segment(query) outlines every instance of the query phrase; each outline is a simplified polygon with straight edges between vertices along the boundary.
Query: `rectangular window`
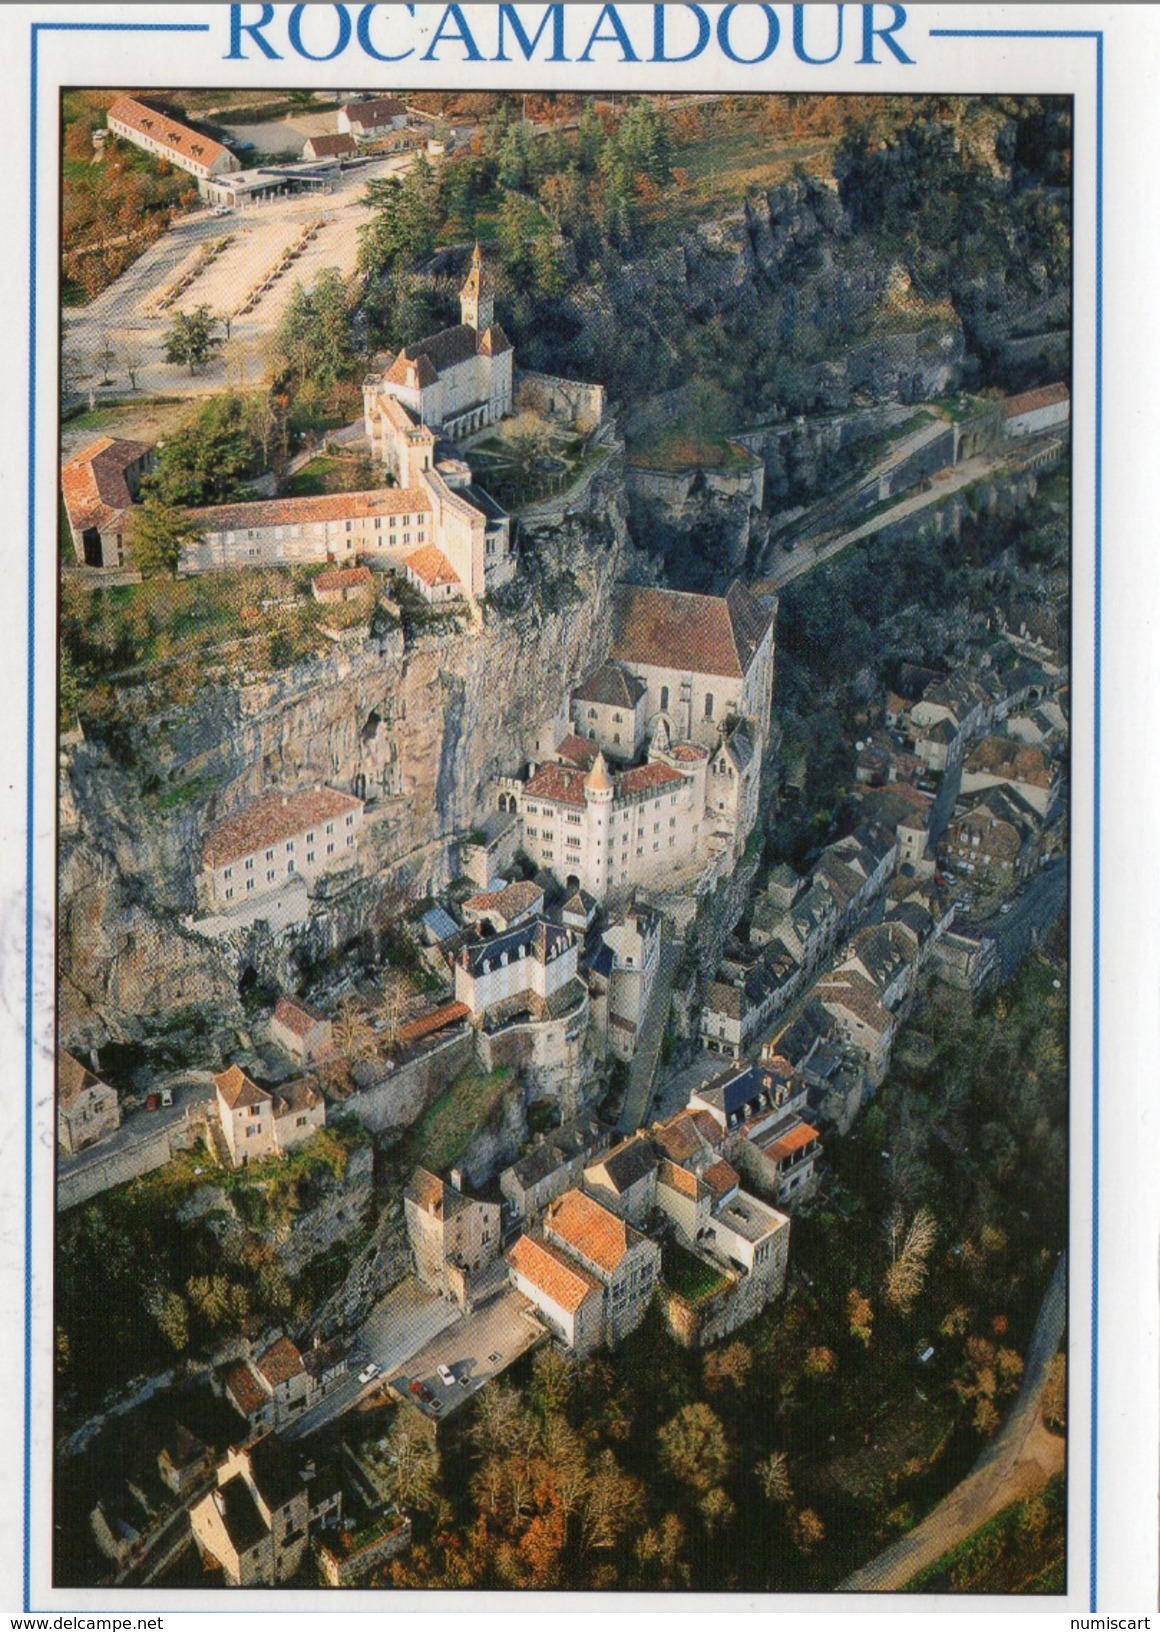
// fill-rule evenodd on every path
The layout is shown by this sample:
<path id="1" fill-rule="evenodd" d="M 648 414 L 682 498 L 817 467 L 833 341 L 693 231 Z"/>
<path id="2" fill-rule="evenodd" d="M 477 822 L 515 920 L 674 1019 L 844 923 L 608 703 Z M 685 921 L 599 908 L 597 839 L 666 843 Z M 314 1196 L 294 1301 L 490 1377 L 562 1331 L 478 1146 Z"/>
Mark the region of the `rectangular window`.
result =
<path id="1" fill-rule="evenodd" d="M 226 888 L 225 895 L 227 900 L 232 899 L 234 894 L 233 887 Z"/>
<path id="2" fill-rule="evenodd" d="M 249 872 L 253 870 L 254 864 L 253 857 L 246 859 L 244 866 L 246 871 Z"/>
<path id="3" fill-rule="evenodd" d="M 335 847 L 333 842 L 327 844 L 326 853 L 328 856 L 333 854 Z"/>
<path id="4" fill-rule="evenodd" d="M 252 891 L 255 887 L 255 880 L 251 877 L 246 880 L 246 885 L 247 891 Z"/>
<path id="5" fill-rule="evenodd" d="M 292 859 L 287 862 L 287 871 L 288 875 L 293 875 L 295 872 L 295 861 Z"/>
<path id="6" fill-rule="evenodd" d="M 224 869 L 223 876 L 225 880 L 231 879 L 233 875 L 233 870 L 231 866 Z"/>
<path id="7" fill-rule="evenodd" d="M 274 850 L 271 848 L 266 850 L 265 855 L 265 859 L 270 862 L 274 857 Z"/>
<path id="8" fill-rule="evenodd" d="M 267 882 L 274 882 L 276 874 L 274 869 L 268 869 L 266 875 Z"/>
<path id="9" fill-rule="evenodd" d="M 313 864 L 315 860 L 315 852 L 311 850 L 312 851 L 308 851 L 306 859 L 308 864 Z"/>
<path id="10" fill-rule="evenodd" d="M 345 841 L 347 849 L 353 847 L 354 843 L 354 835 L 347 835 Z"/>
<path id="11" fill-rule="evenodd" d="M 326 824 L 326 828 L 325 830 L 327 835 L 332 835 L 334 831 L 334 824 L 332 822 Z"/>

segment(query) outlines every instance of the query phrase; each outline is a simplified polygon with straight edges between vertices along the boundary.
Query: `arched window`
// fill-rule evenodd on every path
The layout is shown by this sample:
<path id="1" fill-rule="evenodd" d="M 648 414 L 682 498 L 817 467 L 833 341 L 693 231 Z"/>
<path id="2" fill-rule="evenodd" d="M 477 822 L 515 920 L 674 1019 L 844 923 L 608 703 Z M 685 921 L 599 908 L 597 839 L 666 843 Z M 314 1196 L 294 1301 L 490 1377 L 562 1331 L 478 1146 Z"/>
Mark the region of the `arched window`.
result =
<path id="1" fill-rule="evenodd" d="M 714 713 L 714 698 L 712 693 L 706 693 L 705 697 L 704 714 L 705 719 L 712 720 Z"/>
<path id="2" fill-rule="evenodd" d="M 660 692 L 660 708 L 662 712 L 668 710 L 669 706 L 669 688 L 666 686 L 662 686 Z"/>

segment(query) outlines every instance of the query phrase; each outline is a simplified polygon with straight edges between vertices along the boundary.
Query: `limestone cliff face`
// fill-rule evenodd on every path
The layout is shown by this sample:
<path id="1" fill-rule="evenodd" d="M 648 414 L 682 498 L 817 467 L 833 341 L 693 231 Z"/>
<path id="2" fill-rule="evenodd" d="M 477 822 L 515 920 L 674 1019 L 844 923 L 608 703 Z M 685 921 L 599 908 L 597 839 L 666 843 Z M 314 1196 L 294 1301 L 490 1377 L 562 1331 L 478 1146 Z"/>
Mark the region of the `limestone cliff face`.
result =
<path id="1" fill-rule="evenodd" d="M 472 629 L 422 632 L 405 650 L 399 639 L 325 651 L 286 670 L 233 686 L 210 685 L 187 707 L 151 713 L 147 694 L 126 701 L 126 727 L 115 745 L 91 739 L 71 749 L 64 773 L 76 815 L 61 848 L 61 1035 L 77 1044 L 137 1033 L 148 1017 L 193 1002 L 226 1007 L 237 1001 L 237 979 L 246 969 L 285 984 L 320 957 L 381 924 L 384 898 L 396 884 L 421 892 L 450 880 L 455 840 L 491 809 L 491 780 L 522 768 L 526 742 L 567 691 L 608 654 L 610 591 L 631 560 L 622 487 L 616 483 L 590 496 L 591 511 L 520 539 L 521 577 Z M 357 868 L 324 881 L 307 923 L 273 938 L 253 930 L 211 945 L 181 925 L 194 911 L 203 837 L 213 824 L 267 787 L 298 788 L 316 782 L 365 790 L 370 804 Z"/>
<path id="2" fill-rule="evenodd" d="M 750 348 L 750 371 L 769 382 L 768 392 L 743 391 L 752 405 L 767 393 L 766 409 L 773 409 L 784 385 L 770 370 L 779 357 L 794 370 L 796 394 L 816 412 L 843 412 L 855 401 L 918 401 L 942 395 L 958 382 L 967 357 L 962 324 L 948 301 L 926 301 L 914 290 L 904 266 L 879 254 L 867 238 L 855 234 L 835 190 L 806 177 L 750 198 L 738 209 L 687 231 L 678 243 L 628 264 L 600 285 L 585 285 L 570 303 L 570 318 L 581 331 L 572 344 L 571 368 L 594 378 L 606 378 L 610 347 L 625 343 L 624 325 L 629 313 L 638 348 L 656 363 L 656 387 L 671 388 L 696 371 L 693 333 L 723 325 L 719 342 L 732 346 L 741 335 Z"/>

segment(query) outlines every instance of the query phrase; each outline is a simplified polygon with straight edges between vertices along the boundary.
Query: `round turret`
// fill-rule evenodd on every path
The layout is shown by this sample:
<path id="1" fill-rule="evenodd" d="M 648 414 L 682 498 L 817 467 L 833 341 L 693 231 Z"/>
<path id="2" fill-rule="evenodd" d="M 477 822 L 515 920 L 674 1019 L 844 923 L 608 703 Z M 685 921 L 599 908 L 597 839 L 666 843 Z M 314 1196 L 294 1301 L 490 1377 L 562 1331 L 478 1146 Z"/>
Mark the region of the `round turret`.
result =
<path id="1" fill-rule="evenodd" d="M 584 782 L 584 796 L 589 802 L 610 803 L 614 793 L 614 785 L 602 752 L 598 751 L 592 766 Z"/>

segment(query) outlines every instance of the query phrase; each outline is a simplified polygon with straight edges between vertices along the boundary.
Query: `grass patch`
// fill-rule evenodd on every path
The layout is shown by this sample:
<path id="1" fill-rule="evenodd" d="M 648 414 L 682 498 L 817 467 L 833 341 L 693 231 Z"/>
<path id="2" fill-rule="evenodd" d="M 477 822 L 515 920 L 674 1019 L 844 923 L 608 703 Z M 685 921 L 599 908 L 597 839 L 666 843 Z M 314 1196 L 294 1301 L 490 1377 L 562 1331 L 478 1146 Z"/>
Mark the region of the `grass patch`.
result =
<path id="1" fill-rule="evenodd" d="M 511 1070 L 505 1067 L 489 1074 L 462 1073 L 429 1108 L 412 1131 L 407 1142 L 407 1162 L 409 1166 L 420 1165 L 437 1175 L 457 1161 L 474 1137 L 498 1112 L 511 1079 Z"/>
<path id="2" fill-rule="evenodd" d="M 662 1253 L 662 1275 L 665 1283 L 673 1293 L 692 1304 L 702 1302 L 727 1286 L 729 1281 L 724 1274 L 674 1241 L 664 1242 Z"/>
<path id="3" fill-rule="evenodd" d="M 1009 1505 L 907 1584 L 904 1590 L 911 1594 L 936 1590 L 1014 1594 L 1057 1592 L 1063 1590 L 1060 1578 L 1064 1568 L 1065 1530 L 1065 1496 L 1062 1475 L 1051 1479 L 1040 1494 Z"/>
<path id="4" fill-rule="evenodd" d="M 128 704 L 124 688 L 103 683 L 117 676 L 152 686 L 156 701 L 181 702 L 220 675 L 278 670 L 325 647 L 322 610 L 309 596 L 309 575 L 293 568 L 229 569 L 184 579 L 153 578 L 138 584 L 91 588 L 66 578 L 62 585 L 61 632 L 75 665 L 83 667 L 96 683 L 81 705 L 82 720 L 96 724 L 122 717 Z"/>
<path id="5" fill-rule="evenodd" d="M 345 456 L 322 454 L 285 479 L 281 486 L 282 497 L 302 497 L 373 489 L 383 485 L 383 475 L 380 465 L 364 456 Z"/>
<path id="6" fill-rule="evenodd" d="M 629 466 L 676 472 L 697 468 L 733 471 L 749 469 L 759 464 L 760 460 L 740 444 L 722 436 L 716 436 L 685 427 L 666 430 L 630 446 L 626 455 Z"/>

